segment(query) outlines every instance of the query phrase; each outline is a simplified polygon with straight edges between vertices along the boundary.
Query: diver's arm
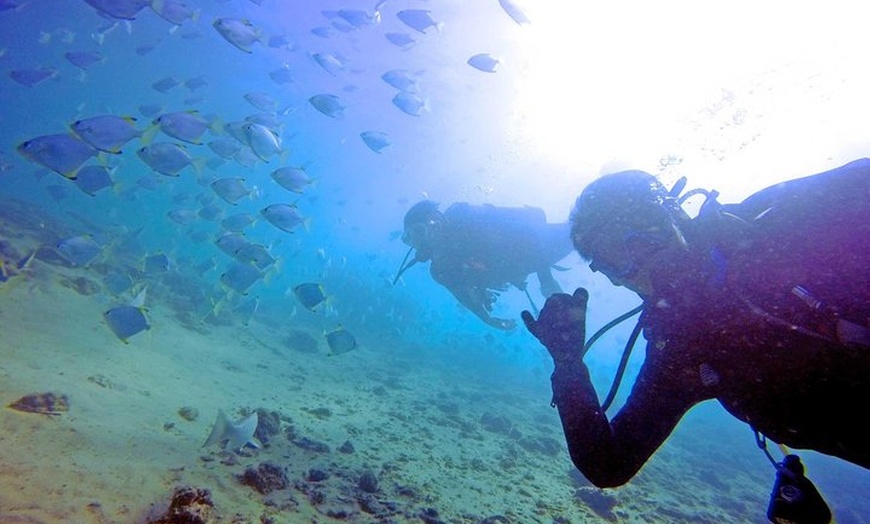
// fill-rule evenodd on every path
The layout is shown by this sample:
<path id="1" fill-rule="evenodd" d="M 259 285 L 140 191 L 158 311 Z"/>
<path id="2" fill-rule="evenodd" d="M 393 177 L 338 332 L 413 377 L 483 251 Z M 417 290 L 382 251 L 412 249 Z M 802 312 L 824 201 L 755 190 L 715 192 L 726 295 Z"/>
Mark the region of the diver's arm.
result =
<path id="1" fill-rule="evenodd" d="M 585 289 L 579 288 L 571 295 L 560 293 L 549 296 L 537 320 L 527 311 L 522 311 L 522 318 L 527 328 L 545 347 L 553 358 L 554 370 L 552 377 L 553 402 L 558 409 L 567 445 L 573 462 L 588 480 L 599 487 L 612 487 L 621 485 L 631 479 L 671 432 L 685 412 L 697 402 L 680 381 L 681 373 L 674 373 L 658 360 L 655 348 L 647 347 L 647 357 L 628 400 L 611 422 L 602 410 L 586 366 L 583 362 L 585 335 L 585 320 L 588 295 Z"/>
<path id="2" fill-rule="evenodd" d="M 498 329 L 507 330 L 513 329 L 516 324 L 513 320 L 499 318 L 491 316 L 490 313 L 494 299 L 487 290 L 474 287 L 463 287 L 459 288 L 447 286 L 456 299 L 470 311 L 487 324 Z"/>
<path id="3" fill-rule="evenodd" d="M 628 401 L 612 421 L 608 421 L 606 414 L 602 411 L 587 368 L 579 358 L 573 361 L 558 363 L 552 375 L 553 401 L 558 409 L 570 455 L 574 464 L 591 483 L 602 488 L 619 486 L 629 481 L 639 470 L 673 430 L 692 403 L 683 397 L 666 393 L 660 388 L 654 387 L 643 371 L 637 380 Z"/>

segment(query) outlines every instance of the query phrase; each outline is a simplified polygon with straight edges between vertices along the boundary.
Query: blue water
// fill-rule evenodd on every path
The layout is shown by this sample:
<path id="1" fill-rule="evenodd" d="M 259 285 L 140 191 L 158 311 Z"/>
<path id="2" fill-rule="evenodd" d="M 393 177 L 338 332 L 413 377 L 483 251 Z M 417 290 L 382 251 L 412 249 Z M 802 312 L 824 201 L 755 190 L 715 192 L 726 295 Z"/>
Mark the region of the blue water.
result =
<path id="1" fill-rule="evenodd" d="M 49 247 L 75 235 L 92 234 L 104 248 L 88 278 L 104 286 L 97 295 L 103 304 L 126 304 L 147 283 L 150 302 L 176 311 L 180 324 L 200 330 L 219 325 L 245 331 L 248 321 L 275 329 L 325 331 L 343 327 L 353 333 L 375 360 L 378 345 L 427 348 L 448 377 L 461 360 L 464 376 L 499 372 L 541 384 L 540 410 L 549 412 L 547 390 L 550 367 L 543 351 L 526 331 L 494 332 L 459 307 L 449 293 L 432 282 L 425 268 L 413 268 L 394 286 L 391 282 L 406 250 L 399 237 L 404 212 L 415 202 L 428 196 L 446 205 L 455 201 L 544 207 L 551 222 L 566 220 L 574 197 L 596 173 L 565 174 L 562 164 L 541 157 L 513 131 L 524 126 L 523 110 L 513 106 L 524 58 L 511 63 L 511 53 L 521 54 L 524 27 L 512 21 L 496 2 L 387 1 L 381 8 L 378 22 L 355 28 L 332 12 L 350 8 L 374 14 L 374 5 L 359 1 L 245 0 L 190 0 L 197 17 L 175 27 L 146 6 L 133 21 L 104 17 L 82 0 L 22 0 L 0 5 L 24 4 L 0 13 L 0 204 L 24 202 L 29 214 L 20 216 Z M 104 154 L 88 162 L 111 167 L 114 185 L 90 197 L 59 175 L 19 155 L 17 145 L 38 136 L 66 132 L 75 120 L 106 114 L 135 117 L 138 129 L 148 129 L 153 117 L 143 116 L 139 107 L 156 103 L 162 112 L 193 110 L 228 124 L 262 112 L 244 99 L 247 93 L 266 93 L 274 100 L 284 154 L 248 167 L 231 160 L 220 163 L 207 145 L 186 145 L 192 157 L 208 165 L 199 172 L 189 166 L 176 178 L 154 174 L 135 154 L 144 144 L 134 138 L 119 155 Z M 246 211 L 259 219 L 244 232 L 248 241 L 265 246 L 277 261 L 245 294 L 229 293 L 219 280 L 234 262 L 213 243 L 222 232 L 219 222 L 198 217 L 184 226 L 169 220 L 167 213 L 178 209 L 198 213 L 207 205 L 217 205 L 223 216 Z M 693 476 L 739 454 L 753 482 L 766 483 L 772 472 L 746 431 L 713 405 L 704 407 L 677 430 L 699 435 L 694 441 L 718 451 L 693 459 L 693 471 L 672 471 L 675 476 Z M 870 479 L 865 471 L 809 453 L 810 470 L 844 523 L 870 521 Z M 589 272 L 574 254 L 561 263 L 569 270 L 555 275 L 566 290 L 583 284 L 593 290 L 590 329 L 635 306 L 638 298 Z M 415 72 L 426 107 L 418 117 L 405 114 L 390 101 L 399 92 L 379 77 L 392 68 Z M 622 326 L 604 340 L 588 360 L 599 392 L 607 388 L 630 327 Z M 107 272 L 141 268 L 147 255 L 166 253 L 170 269 L 158 275 L 140 275 L 133 287 L 114 294 L 104 285 Z M 227 42 L 211 25 L 218 16 L 247 20 L 264 36 L 247 54 Z M 290 234 L 260 218 L 260 209 L 274 203 L 294 204 L 307 221 Z M 300 195 L 275 185 L 268 173 L 283 165 L 303 166 L 315 182 Z M 214 194 L 208 184 L 217 177 L 243 177 L 256 196 L 229 205 Z M 302 282 L 321 282 L 329 299 L 318 315 L 308 315 L 289 290 Z M 427 8 L 440 26 L 421 33 L 399 21 L 397 11 Z M 12 80 L 7 71 L 51 66 L 57 75 L 29 88 Z M 524 295 L 514 290 L 504 293 L 496 307 L 497 315 L 515 319 L 528 304 Z M 307 101 L 317 94 L 337 95 L 345 108 L 342 115 L 330 119 Z M 465 63 L 471 56 L 486 51 L 506 57 L 496 73 L 480 72 Z M 105 59 L 83 71 L 63 58 L 67 51 L 99 51 Z M 386 133 L 392 144 L 379 153 L 368 148 L 359 135 L 366 130 Z M 764 492 L 739 512 L 751 522 L 763 522 Z M 316 53 L 331 53 L 344 64 L 331 74 L 311 57 Z M 386 33 L 407 33 L 417 42 L 405 50 L 387 40 Z M 163 94 L 151 84 L 170 76 L 182 83 Z M 619 398 L 624 397 L 643 354 L 637 351 Z M 293 81 L 278 83 L 268 74 L 285 68 Z M 194 90 L 182 82 L 201 77 L 207 84 Z M 745 503 L 730 491 L 722 496 L 737 507 Z M 594 81 L 606 77 L 605 72 L 579 71 Z M 329 28 L 327 38 L 311 33 L 314 28 Z M 552 459 L 571 467 L 566 452 Z M 253 317 L 244 304 L 258 300 Z M 735 440 L 715 442 L 719 434 L 735 436 Z M 215 139 L 218 133 L 207 131 L 203 143 Z M 160 133 L 154 141 L 172 141 Z"/>

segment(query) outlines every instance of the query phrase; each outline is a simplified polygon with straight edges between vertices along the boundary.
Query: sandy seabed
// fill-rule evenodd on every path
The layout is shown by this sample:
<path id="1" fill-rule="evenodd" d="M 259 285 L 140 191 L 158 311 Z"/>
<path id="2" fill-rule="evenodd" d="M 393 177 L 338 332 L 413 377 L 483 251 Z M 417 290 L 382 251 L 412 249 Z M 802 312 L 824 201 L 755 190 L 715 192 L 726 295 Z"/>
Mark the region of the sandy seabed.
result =
<path id="1" fill-rule="evenodd" d="M 256 523 L 267 522 L 581 523 L 586 522 L 675 523 L 763 522 L 772 473 L 759 452 L 734 453 L 727 443 L 738 440 L 742 451 L 751 435 L 739 425 L 720 428 L 693 412 L 636 478 L 623 488 L 600 491 L 572 472 L 555 409 L 550 408 L 547 376 L 526 376 L 494 363 L 488 377 L 464 364 L 458 347 L 454 367 L 445 366 L 444 355 L 392 342 L 379 345 L 369 340 L 350 353 L 327 358 L 321 333 L 311 333 L 320 347 L 293 347 L 284 328 L 253 319 L 249 325 L 186 327 L 160 302 L 147 304 L 151 329 L 122 344 L 101 319 L 108 303 L 99 293 L 87 295 L 63 283 L 87 274 L 86 270 L 49 265 L 36 260 L 31 274 L 16 278 L 0 287 L 0 399 L 4 406 L 27 394 L 49 392 L 69 396 L 69 410 L 53 416 L 0 408 L 0 523 L 152 523 L 165 512 L 174 488 L 185 485 L 209 490 L 215 507 L 208 522 Z M 236 420 L 255 409 L 274 423 L 265 447 L 236 453 L 202 448 L 219 408 Z M 287 486 L 264 494 L 241 481 L 241 474 L 266 462 L 286 472 Z M 366 471 L 375 474 L 377 489 L 361 488 L 360 479 Z M 846 522 L 863 522 L 854 511 Z"/>

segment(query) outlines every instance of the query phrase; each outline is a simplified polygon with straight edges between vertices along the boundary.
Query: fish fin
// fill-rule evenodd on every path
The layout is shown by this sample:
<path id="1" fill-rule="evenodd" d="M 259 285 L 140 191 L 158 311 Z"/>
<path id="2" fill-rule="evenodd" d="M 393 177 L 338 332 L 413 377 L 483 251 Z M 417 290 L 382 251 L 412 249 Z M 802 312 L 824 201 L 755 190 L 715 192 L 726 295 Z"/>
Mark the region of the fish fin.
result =
<path id="1" fill-rule="evenodd" d="M 212 429 L 207 439 L 202 447 L 208 447 L 216 443 L 220 443 L 226 437 L 230 424 L 231 424 L 225 412 L 221 409 L 219 409 L 217 416 Z"/>
<path id="2" fill-rule="evenodd" d="M 30 265 L 36 254 L 36 250 L 34 250 L 17 262 L 16 266 L 19 271 L 24 271 L 29 269 Z"/>
<path id="3" fill-rule="evenodd" d="M 207 164 L 207 158 L 203 157 L 199 157 L 192 160 L 191 159 L 191 163 L 197 175 L 201 175 L 203 171 Z"/>
<path id="4" fill-rule="evenodd" d="M 144 309 L 144 304 L 146 299 L 147 291 L 147 286 L 146 284 L 129 305 L 133 306 L 142 310 Z"/>
<path id="5" fill-rule="evenodd" d="M 225 124 L 222 118 L 216 115 L 211 121 L 209 125 L 209 129 L 212 134 L 217 135 L 222 135 L 225 131 Z"/>
<path id="6" fill-rule="evenodd" d="M 144 147 L 150 144 L 160 129 L 160 126 L 157 124 L 153 124 L 143 130 L 140 138 L 140 142 Z"/>
<path id="7" fill-rule="evenodd" d="M 256 441 L 254 437 L 258 424 L 258 414 L 256 411 L 237 424 L 230 423 L 228 430 L 230 440 L 228 444 L 233 450 L 242 449 L 245 445 L 250 444 L 255 447 L 259 448 L 260 444 Z"/>
<path id="8" fill-rule="evenodd" d="M 202 323 L 210 316 L 216 317 L 221 310 L 222 306 L 225 302 L 229 296 L 229 291 L 224 296 L 217 300 L 211 299 L 212 303 L 212 306 L 206 314 L 201 318 L 200 323 Z"/>

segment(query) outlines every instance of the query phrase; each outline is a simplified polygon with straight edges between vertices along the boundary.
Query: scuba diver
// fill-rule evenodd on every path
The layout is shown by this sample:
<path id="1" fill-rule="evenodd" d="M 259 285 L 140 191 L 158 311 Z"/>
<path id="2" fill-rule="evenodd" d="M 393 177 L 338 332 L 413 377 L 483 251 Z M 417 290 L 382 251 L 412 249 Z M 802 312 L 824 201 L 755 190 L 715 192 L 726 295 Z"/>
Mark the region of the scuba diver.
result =
<path id="1" fill-rule="evenodd" d="M 597 487 L 616 487 L 630 481 L 694 405 L 715 398 L 731 415 L 751 426 L 759 446 L 777 469 L 777 481 L 768 515 L 772 522 L 827 523 L 832 515 L 819 495 L 805 488 L 806 497 L 785 497 L 793 507 L 783 508 L 783 490 L 805 485 L 802 465 L 790 455 L 778 464 L 766 449 L 767 439 L 786 447 L 811 449 L 870 469 L 870 431 L 863 416 L 870 393 L 870 201 L 870 159 L 860 159 L 832 170 L 768 187 L 735 204 L 718 204 L 715 191 L 693 190 L 680 197 L 686 180 L 682 178 L 670 192 L 654 176 L 638 170 L 605 175 L 588 185 L 576 201 L 571 215 L 573 245 L 592 270 L 603 272 L 614 284 L 637 292 L 643 303 L 616 321 L 641 313 L 608 396 L 600 403 L 582 356 L 603 330 L 586 341 L 585 319 L 588 294 L 583 288 L 549 297 L 536 320 L 528 310 L 521 313 L 527 329 L 545 346 L 554 360 L 552 405 L 558 408 L 571 459 L 580 472 Z M 625 404 L 610 418 L 606 412 L 613 399 L 628 356 L 641 330 L 647 341 L 645 359 Z M 687 197 L 700 193 L 707 197 L 695 219 L 681 208 Z"/>
<path id="2" fill-rule="evenodd" d="M 540 290 L 544 298 L 562 291 L 550 269 L 572 251 L 569 235 L 569 223 L 548 223 L 543 209 L 531 207 L 498 207 L 491 205 L 452 204 L 443 213 L 438 210 L 438 204 L 430 200 L 424 200 L 411 207 L 404 217 L 404 232 L 402 239 L 410 248 L 393 282 L 416 263 L 431 261 L 430 272 L 434 280 L 449 290 L 461 304 L 490 326 L 504 330 L 513 329 L 516 321 L 491 316 L 492 307 L 499 293 L 512 285 L 525 292 L 530 301 L 526 280 L 529 274 L 536 273 L 540 284 Z M 413 251 L 414 257 L 408 260 Z"/>

